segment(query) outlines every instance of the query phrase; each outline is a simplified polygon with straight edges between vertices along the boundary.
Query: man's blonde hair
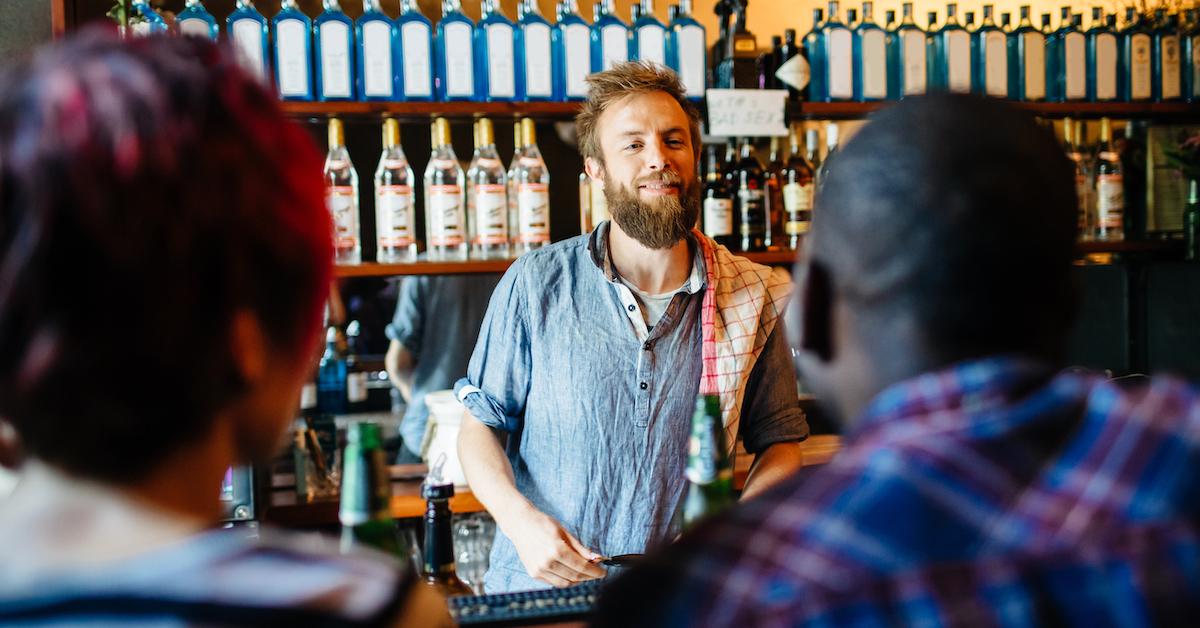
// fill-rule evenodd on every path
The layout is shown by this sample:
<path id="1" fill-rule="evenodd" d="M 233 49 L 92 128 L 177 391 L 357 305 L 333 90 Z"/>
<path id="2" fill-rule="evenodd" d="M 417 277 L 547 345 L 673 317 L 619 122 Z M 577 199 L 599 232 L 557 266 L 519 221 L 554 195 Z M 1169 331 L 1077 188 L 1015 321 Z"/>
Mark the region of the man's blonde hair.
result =
<path id="1" fill-rule="evenodd" d="M 687 99 L 685 88 L 674 71 L 659 64 L 647 61 L 637 61 L 618 64 L 606 71 L 591 74 L 586 80 L 589 85 L 588 97 L 576 119 L 579 150 L 584 158 L 594 158 L 603 165 L 604 161 L 599 139 L 598 121 L 603 112 L 612 104 L 629 96 L 653 92 L 663 92 L 672 97 L 680 106 L 688 118 L 692 145 L 697 158 L 701 149 L 700 114 L 694 105 Z"/>

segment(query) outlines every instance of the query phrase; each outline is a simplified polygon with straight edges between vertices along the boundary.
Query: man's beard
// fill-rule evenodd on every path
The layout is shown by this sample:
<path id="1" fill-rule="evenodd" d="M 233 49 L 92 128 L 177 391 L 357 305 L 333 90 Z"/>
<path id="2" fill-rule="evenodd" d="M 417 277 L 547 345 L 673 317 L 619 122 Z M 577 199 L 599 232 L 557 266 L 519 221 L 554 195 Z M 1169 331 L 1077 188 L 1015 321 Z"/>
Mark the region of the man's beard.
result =
<path id="1" fill-rule="evenodd" d="M 700 201 L 699 181 L 696 177 L 684 186 L 680 175 L 670 172 L 664 172 L 635 179 L 632 191 L 621 184 L 612 180 L 606 172 L 604 191 L 611 216 L 624 232 L 647 248 L 656 250 L 669 249 L 681 240 L 695 225 L 699 217 Z M 637 192 L 638 186 L 653 182 L 681 185 L 678 195 L 665 195 L 649 202 L 641 200 Z"/>

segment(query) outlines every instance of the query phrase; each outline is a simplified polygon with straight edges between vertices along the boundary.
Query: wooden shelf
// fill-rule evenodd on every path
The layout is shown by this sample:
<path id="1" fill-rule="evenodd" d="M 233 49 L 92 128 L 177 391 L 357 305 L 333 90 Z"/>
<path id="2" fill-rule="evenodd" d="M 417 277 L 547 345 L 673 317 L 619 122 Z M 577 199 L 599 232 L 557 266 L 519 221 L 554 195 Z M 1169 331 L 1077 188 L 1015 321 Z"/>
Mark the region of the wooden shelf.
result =
<path id="1" fill-rule="evenodd" d="M 1110 117 L 1117 118 L 1157 118 L 1200 117 L 1200 104 L 1179 102 L 1161 103 L 1135 103 L 1121 102 L 1109 103 L 1075 102 L 1063 103 L 1029 102 L 1012 104 L 1043 117 L 1061 117 L 1068 116 L 1086 118 Z M 897 101 L 881 101 L 877 102 L 810 102 L 794 103 L 788 111 L 793 119 L 851 119 L 862 118 Z"/>
<path id="2" fill-rule="evenodd" d="M 576 102 L 350 102 L 299 102 L 283 101 L 281 105 L 285 113 L 293 118 L 318 119 L 333 117 L 379 119 L 388 116 L 409 120 L 426 120 L 436 117 L 444 117 L 456 119 L 468 119 L 478 117 L 514 118 L 523 117 L 534 117 L 540 119 L 573 120 L 580 108 L 580 103 Z"/>
<path id="3" fill-rule="evenodd" d="M 341 278 L 362 277 L 380 277 L 414 275 L 436 275 L 502 273 L 513 263 L 514 259 L 497 259 L 491 260 L 445 261 L 420 261 L 408 263 L 385 263 L 365 262 L 358 264 L 339 264 L 336 268 L 336 276 Z M 744 253 L 743 256 L 757 263 L 773 266 L 790 266 L 795 260 L 796 253 L 792 251 L 770 251 L 755 253 Z"/>

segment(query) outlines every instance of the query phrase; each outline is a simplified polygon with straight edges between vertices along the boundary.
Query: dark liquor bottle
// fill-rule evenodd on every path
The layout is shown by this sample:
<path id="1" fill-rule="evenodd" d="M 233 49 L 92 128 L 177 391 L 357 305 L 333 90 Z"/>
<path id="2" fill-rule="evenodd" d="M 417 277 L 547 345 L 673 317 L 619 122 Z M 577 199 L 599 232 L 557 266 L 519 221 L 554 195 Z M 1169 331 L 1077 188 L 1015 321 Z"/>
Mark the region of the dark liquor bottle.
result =
<path id="1" fill-rule="evenodd" d="M 779 66 L 775 73 L 775 77 L 779 88 L 788 88 L 789 98 L 793 100 L 805 100 L 810 78 L 810 67 L 808 61 L 801 52 L 796 40 L 797 32 L 793 29 L 786 29 L 782 46 L 779 52 Z"/>
<path id="2" fill-rule="evenodd" d="M 736 250 L 736 243 L 734 224 L 733 199 L 728 185 L 721 171 L 717 155 L 717 147 L 710 144 L 707 148 L 707 166 L 705 178 L 703 205 L 703 231 L 710 238 L 732 250 Z"/>
<path id="3" fill-rule="evenodd" d="M 367 384 L 368 374 L 359 361 L 359 339 L 361 327 L 359 321 L 355 320 L 347 324 L 346 335 L 347 350 L 346 354 L 348 411 L 353 413 L 366 411 L 368 392 Z"/>
<path id="4" fill-rule="evenodd" d="M 768 205 L 765 173 L 761 163 L 754 154 L 754 148 L 749 138 L 743 138 L 740 151 L 740 157 L 732 172 L 736 192 L 735 201 L 735 209 L 738 221 L 739 249 L 746 252 L 766 250 L 769 224 Z"/>
<path id="5" fill-rule="evenodd" d="M 408 556 L 391 515 L 391 487 L 379 424 L 360 422 L 349 425 L 347 432 L 347 443 L 345 448 L 339 514 L 341 526 L 341 548 L 344 553 L 359 545 L 375 548 L 403 560 Z"/>
<path id="6" fill-rule="evenodd" d="M 781 148 L 781 140 L 777 137 L 771 137 L 769 161 L 766 173 L 767 194 L 768 228 L 766 236 L 766 247 L 771 250 L 780 249 L 786 242 L 784 235 L 784 205 L 782 191 L 782 181 L 785 164 Z"/>
<path id="7" fill-rule="evenodd" d="M 432 483 L 426 482 L 422 487 L 422 496 L 426 501 L 426 511 L 424 517 L 424 528 L 423 575 L 426 583 L 446 597 L 458 595 L 470 595 L 474 592 L 457 576 L 452 534 L 452 515 L 449 505 L 449 500 L 455 493 L 453 483 Z"/>
<path id="8" fill-rule="evenodd" d="M 1111 124 L 1109 118 L 1102 118 L 1100 128 L 1100 142 L 1097 148 L 1095 175 L 1096 222 L 1094 231 L 1095 239 L 1099 241 L 1120 241 L 1124 239 L 1124 183 L 1123 170 L 1119 155 L 1113 148 L 1112 143 Z"/>
<path id="9" fill-rule="evenodd" d="M 331 324 L 327 329 L 325 350 L 320 360 L 318 368 L 318 410 L 320 414 L 345 414 L 347 410 L 347 369 L 345 360 L 338 348 L 338 329 Z"/>
<path id="10" fill-rule="evenodd" d="M 785 245 L 789 250 L 796 250 L 799 246 L 802 237 L 808 232 L 811 221 L 815 189 L 815 171 L 812 164 L 802 155 L 800 148 L 799 127 L 793 127 L 790 134 L 791 153 L 783 171 L 781 179 L 785 219 L 784 231 L 786 236 Z"/>
<path id="11" fill-rule="evenodd" d="M 734 504 L 733 485 L 733 468 L 721 415 L 720 402 L 718 395 L 701 395 L 697 400 L 692 422 L 688 462 L 685 473 L 689 483 L 682 504 L 682 526 L 685 531 L 692 528 L 700 521 Z"/>

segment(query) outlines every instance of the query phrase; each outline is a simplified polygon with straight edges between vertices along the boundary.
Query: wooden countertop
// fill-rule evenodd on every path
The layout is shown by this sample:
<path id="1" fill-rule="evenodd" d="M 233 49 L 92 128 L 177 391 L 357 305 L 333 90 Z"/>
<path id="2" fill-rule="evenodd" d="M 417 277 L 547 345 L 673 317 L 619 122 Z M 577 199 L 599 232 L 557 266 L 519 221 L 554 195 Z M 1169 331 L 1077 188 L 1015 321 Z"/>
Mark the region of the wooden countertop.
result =
<path id="1" fill-rule="evenodd" d="M 301 501 L 294 491 L 294 478 L 288 474 L 277 474 L 272 479 L 271 491 L 264 504 L 261 520 L 284 527 L 308 528 L 338 525 L 338 504 L 336 497 L 311 501 Z M 425 465 L 396 465 L 389 467 L 392 478 L 391 512 L 396 519 L 419 518 L 424 514 L 425 503 L 420 494 L 421 481 L 426 470 Z M 840 437 L 833 435 L 815 435 L 801 443 L 804 466 L 824 464 L 830 460 L 839 449 Z M 450 501 L 451 511 L 458 513 L 482 512 L 484 508 L 470 491 L 465 489 L 458 492 Z M 735 468 L 735 485 L 739 490 L 745 483 L 751 460 L 750 456 L 738 456 Z"/>

